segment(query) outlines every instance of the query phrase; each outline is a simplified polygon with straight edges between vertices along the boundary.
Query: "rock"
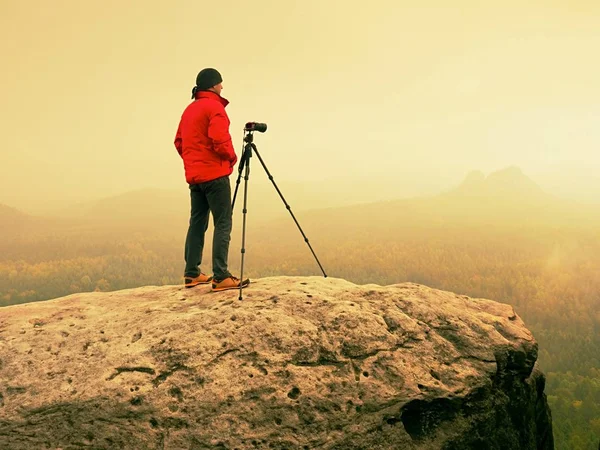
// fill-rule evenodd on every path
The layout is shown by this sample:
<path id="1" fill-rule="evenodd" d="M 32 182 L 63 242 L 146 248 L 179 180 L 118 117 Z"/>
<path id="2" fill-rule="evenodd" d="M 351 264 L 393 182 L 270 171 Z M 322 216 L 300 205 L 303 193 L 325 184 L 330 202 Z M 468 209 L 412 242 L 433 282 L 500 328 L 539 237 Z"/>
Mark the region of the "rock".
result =
<path id="1" fill-rule="evenodd" d="M 553 449 L 550 413 L 544 392 L 544 376 L 536 369 L 537 343 L 511 306 L 482 299 L 475 299 L 410 283 L 388 286 L 358 285 L 339 279 L 312 277 L 274 277 L 254 280 L 240 303 L 237 290 L 213 293 L 205 285 L 186 290 L 179 286 L 148 287 L 105 293 L 77 294 L 49 301 L 6 307 L 0 310 L 0 448 L 5 449 L 230 449 Z"/>

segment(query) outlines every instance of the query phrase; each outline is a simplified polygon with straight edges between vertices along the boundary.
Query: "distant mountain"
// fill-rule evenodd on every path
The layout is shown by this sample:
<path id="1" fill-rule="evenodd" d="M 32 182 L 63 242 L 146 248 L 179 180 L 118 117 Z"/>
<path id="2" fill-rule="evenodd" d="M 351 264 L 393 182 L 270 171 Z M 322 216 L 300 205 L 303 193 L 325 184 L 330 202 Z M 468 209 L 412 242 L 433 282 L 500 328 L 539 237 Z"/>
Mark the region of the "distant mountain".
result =
<path id="1" fill-rule="evenodd" d="M 480 172 L 471 172 L 459 186 L 437 197 L 434 201 L 441 209 L 451 216 L 457 213 L 470 216 L 475 221 L 495 222 L 499 224 L 508 223 L 512 225 L 543 224 L 562 226 L 584 226 L 590 223 L 600 223 L 600 211 L 592 206 L 560 198 L 546 192 L 536 183 L 515 166 L 491 173 L 486 177 Z"/>
<path id="2" fill-rule="evenodd" d="M 90 221 L 100 224 L 112 224 L 117 225 L 130 224 L 147 224 L 153 221 L 162 222 L 184 214 L 187 207 L 187 198 L 179 192 L 171 190 L 148 189 L 127 192 L 119 195 L 85 203 L 80 203 L 54 214 L 63 217 Z"/>
<path id="3" fill-rule="evenodd" d="M 506 197 L 512 200 L 533 199 L 549 199 L 551 196 L 543 191 L 533 180 L 528 177 L 517 166 L 512 166 L 492 173 L 486 177 L 481 171 L 474 171 L 468 174 L 463 182 L 457 187 L 446 194 L 457 197 L 472 197 L 492 199 Z"/>
<path id="4" fill-rule="evenodd" d="M 15 208 L 2 204 L 0 204 L 0 227 L 3 233 L 12 233 L 20 230 L 24 227 L 27 226 L 34 220 L 33 217 L 20 211 Z"/>
<path id="5" fill-rule="evenodd" d="M 45 233 L 56 229 L 56 226 L 59 221 L 55 219 L 47 219 L 27 214 L 15 208 L 0 203 L 0 253 L 4 252 L 2 245 L 13 241 L 17 237 L 21 237 L 28 238 L 35 234 Z"/>
<path id="6" fill-rule="evenodd" d="M 54 217 L 77 219 L 104 225 L 137 225 L 162 227 L 169 223 L 188 225 L 190 206 L 189 190 L 185 186 L 180 189 L 146 189 L 136 190 L 94 201 L 80 203 L 54 213 Z M 342 187 L 328 190 L 326 196 L 322 187 L 317 184 L 285 181 L 275 181 L 293 212 L 358 203 L 360 201 L 347 194 Z M 251 178 L 248 187 L 248 197 L 247 201 L 248 219 L 255 223 L 262 223 L 289 216 L 285 205 L 272 184 L 266 177 L 259 179 L 258 174 L 255 179 Z M 244 198 L 244 181 L 240 181 L 234 211 L 234 217 L 240 216 Z M 231 181 L 232 197 L 235 192 L 236 184 L 236 177 L 232 176 Z"/>
<path id="7" fill-rule="evenodd" d="M 313 222 L 315 227 L 330 227 L 334 230 L 385 228 L 474 225 L 515 226 L 543 224 L 548 225 L 581 225 L 600 220 L 599 214 L 595 209 L 557 198 L 545 192 L 518 168 L 513 166 L 485 175 L 479 171 L 470 172 L 461 183 L 444 193 L 432 196 L 374 202 L 368 202 L 342 190 L 323 191 L 318 185 L 284 182 L 277 184 L 301 225 Z M 125 227 L 132 229 L 151 229 L 174 232 L 177 236 L 187 227 L 190 207 L 189 192 L 185 187 L 179 190 L 143 189 L 75 206 L 60 212 L 60 218 L 78 219 L 94 226 Z M 288 212 L 271 183 L 263 180 L 250 180 L 248 195 L 248 222 L 251 229 L 276 227 L 279 222 L 284 227 L 296 228 Z M 234 213 L 234 229 L 240 226 L 243 197 L 243 179 L 239 188 Z M 235 177 L 231 177 L 232 193 L 235 189 Z"/>
<path id="8" fill-rule="evenodd" d="M 8 206 L 9 205 L 0 204 L 0 218 L 5 219 L 11 217 L 15 218 L 19 217 L 23 218 L 27 216 L 28 215 L 24 213 L 15 208 Z"/>
<path id="9" fill-rule="evenodd" d="M 164 228 L 169 226 L 188 225 L 190 206 L 189 191 L 183 183 L 180 189 L 154 189 L 148 188 L 131 191 L 97 200 L 84 202 L 54 212 L 51 216 L 81 220 L 101 226 L 139 226 Z M 278 187 L 294 213 L 302 215 L 309 210 L 339 207 L 373 202 L 372 198 L 385 199 L 395 199 L 414 195 L 419 189 L 410 189 L 410 180 L 400 179 L 389 180 L 357 178 L 346 176 L 334 179 L 308 182 L 274 179 Z M 248 220 L 253 224 L 263 224 L 279 219 L 288 220 L 289 214 L 284 203 L 262 169 L 258 167 L 251 173 L 248 189 Z M 234 211 L 234 224 L 240 221 L 243 201 L 244 179 L 240 183 Z M 236 188 L 237 172 L 231 176 L 232 196 Z M 438 192 L 430 186 L 426 191 L 431 192 Z"/>
<path id="10" fill-rule="evenodd" d="M 58 218 L 50 218 L 31 215 L 14 208 L 0 203 L 0 245 L 12 242 L 16 236 L 27 239 L 44 234 L 59 232 L 73 225 L 72 221 Z M 0 248 L 0 254 L 4 249 Z"/>
<path id="11" fill-rule="evenodd" d="M 451 227 L 458 228 L 466 226 L 510 227 L 539 226 L 564 226 L 587 227 L 591 225 L 600 226 L 600 211 L 596 208 L 557 198 L 546 193 L 517 167 L 511 167 L 486 175 L 477 171 L 472 172 L 455 188 L 435 196 L 372 203 L 311 211 L 302 214 L 307 230 L 314 229 L 327 230 L 328 236 L 335 239 L 341 234 L 346 233 L 367 237 L 382 229 L 389 233 L 400 232 L 403 228 L 424 229 L 431 227 Z"/>
<path id="12" fill-rule="evenodd" d="M 190 211 L 190 196 L 188 188 L 184 187 L 180 190 L 158 189 L 144 189 L 132 191 L 98 200 L 84 203 L 80 203 L 54 213 L 54 217 L 69 218 L 96 227 L 112 227 L 134 229 L 150 229 L 181 234 L 183 229 L 187 227 Z M 249 189 L 247 209 L 249 218 L 253 223 L 269 221 L 287 214 L 286 208 L 272 186 L 265 186 L 251 182 Z M 237 195 L 234 213 L 234 223 L 240 218 L 243 199 L 243 181 Z M 235 181 L 232 179 L 232 196 L 235 189 Z M 212 217 L 210 226 L 212 229 Z"/>

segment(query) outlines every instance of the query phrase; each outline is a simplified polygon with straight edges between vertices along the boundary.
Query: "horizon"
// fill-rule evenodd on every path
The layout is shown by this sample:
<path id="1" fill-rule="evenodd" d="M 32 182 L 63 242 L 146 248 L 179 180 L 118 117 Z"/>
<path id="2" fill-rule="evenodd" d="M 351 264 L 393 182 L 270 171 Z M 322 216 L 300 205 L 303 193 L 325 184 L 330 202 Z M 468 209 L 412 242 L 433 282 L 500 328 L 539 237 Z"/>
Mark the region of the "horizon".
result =
<path id="1" fill-rule="evenodd" d="M 348 220 L 348 212 L 370 211 L 367 215 L 377 214 L 381 206 L 396 205 L 390 210 L 402 210 L 408 207 L 413 213 L 403 218 L 394 214 L 386 216 L 384 220 L 391 227 L 399 221 L 427 227 L 444 218 L 449 224 L 467 227 L 492 220 L 495 226 L 509 226 L 513 223 L 535 223 L 539 226 L 552 228 L 556 226 L 581 227 L 597 226 L 600 216 L 597 209 L 600 203 L 587 203 L 557 196 L 545 190 L 517 166 L 510 166 L 487 174 L 476 170 L 469 172 L 461 181 L 439 191 L 427 194 L 401 197 L 392 195 L 387 198 L 361 198 L 348 196 L 348 192 L 342 190 L 330 191 L 328 197 L 321 197 L 318 185 L 309 190 L 302 183 L 278 185 L 291 209 L 301 220 L 310 222 L 316 217 L 331 223 Z M 34 219 L 67 221 L 63 224 L 89 224 L 134 227 L 140 220 L 148 227 L 147 221 L 153 222 L 156 229 L 169 220 L 176 219 L 180 226 L 186 225 L 189 212 L 189 198 L 181 190 L 170 188 L 140 188 L 133 190 L 40 212 L 31 212 L 1 203 L 0 208 L 7 207 L 0 216 L 8 218 L 21 215 Z M 271 183 L 266 177 L 263 183 L 249 184 L 248 208 L 249 216 L 256 225 L 277 224 L 288 215 L 285 207 Z M 242 178 L 239 188 L 238 197 L 243 196 L 244 183 Z M 233 214 L 242 214 L 239 200 Z M 369 224 L 361 219 L 357 222 L 368 228 Z M 467 213 L 466 219 L 459 218 Z M 236 185 L 232 183 L 232 193 Z"/>
<path id="2" fill-rule="evenodd" d="M 539 187 L 543 193 L 553 196 L 558 200 L 562 200 L 574 202 L 583 206 L 596 206 L 600 205 L 600 199 L 596 202 L 587 202 L 567 197 L 562 197 L 551 192 L 515 165 L 511 165 L 498 170 L 486 173 L 479 170 L 471 170 L 458 182 L 442 187 L 438 190 L 425 189 L 420 193 L 402 196 L 392 194 L 373 199 L 359 198 L 355 200 L 333 197 L 334 202 L 326 203 L 318 203 L 312 207 L 309 203 L 311 193 L 308 189 L 309 200 L 300 198 L 300 205 L 290 205 L 294 209 L 304 210 L 302 211 L 345 207 L 400 200 L 417 200 L 423 198 L 434 198 L 455 190 L 474 174 L 482 174 L 486 182 L 490 176 L 515 170 L 523 177 Z M 164 187 L 144 186 L 134 189 L 103 196 L 89 198 L 67 203 L 60 204 L 39 209 L 31 208 L 0 202 L 0 204 L 32 216 L 49 217 L 55 217 L 59 214 L 71 211 L 81 207 L 89 207 L 100 203 L 112 201 L 140 193 L 166 193 L 173 194 L 180 191 L 182 202 L 187 200 L 187 185 L 176 187 Z M 270 181 L 266 178 L 258 181 L 252 180 L 249 184 L 249 191 L 251 196 L 254 188 L 258 187 L 261 195 L 270 190 L 275 191 Z M 300 182 L 286 180 L 283 185 L 292 183 L 291 195 L 298 195 L 299 187 Z M 243 193 L 243 178 L 240 183 L 239 191 Z M 284 196 L 286 196 L 286 191 L 278 184 Z M 235 189 L 234 179 L 232 181 L 232 189 Z M 317 192 L 316 188 L 313 193 Z"/>

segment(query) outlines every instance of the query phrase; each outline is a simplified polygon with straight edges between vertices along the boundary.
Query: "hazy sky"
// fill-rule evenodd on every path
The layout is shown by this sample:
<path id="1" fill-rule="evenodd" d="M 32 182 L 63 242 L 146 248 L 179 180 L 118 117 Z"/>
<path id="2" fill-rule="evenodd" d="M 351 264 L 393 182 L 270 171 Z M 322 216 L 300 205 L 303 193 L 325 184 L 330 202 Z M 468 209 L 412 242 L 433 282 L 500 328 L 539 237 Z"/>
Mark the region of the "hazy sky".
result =
<path id="1" fill-rule="evenodd" d="M 235 148 L 239 154 L 245 121 L 267 121 L 270 130 L 254 139 L 275 179 L 319 182 L 344 180 L 356 190 L 369 189 L 369 182 L 386 180 L 392 195 L 404 196 L 408 180 L 416 187 L 444 190 L 475 168 L 487 172 L 516 164 L 546 188 L 561 194 L 600 195 L 600 4 L 596 1 L 423 1 L 375 0 L 364 2 L 321 0 L 191 1 L 75 0 L 0 0 L 0 32 L 2 100 L 0 106 L 0 202 L 30 210 L 147 187 L 185 188 L 182 164 L 172 143 L 180 115 L 188 103 L 198 70 L 215 66 L 222 74 Z M 262 177 L 256 164 L 253 177 Z"/>

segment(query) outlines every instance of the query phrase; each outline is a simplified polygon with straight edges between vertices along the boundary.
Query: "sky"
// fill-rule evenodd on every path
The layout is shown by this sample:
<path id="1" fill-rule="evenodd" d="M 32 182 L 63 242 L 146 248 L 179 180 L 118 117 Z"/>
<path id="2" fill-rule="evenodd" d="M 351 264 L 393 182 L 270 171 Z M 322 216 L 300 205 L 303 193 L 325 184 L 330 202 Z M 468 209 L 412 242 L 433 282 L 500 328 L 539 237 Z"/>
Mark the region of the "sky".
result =
<path id="1" fill-rule="evenodd" d="M 143 188 L 179 189 L 187 196 L 182 163 L 172 143 L 182 110 L 188 105 L 197 73 L 206 66 L 221 71 L 234 145 L 239 155 L 245 121 L 268 122 L 268 132 L 255 136 L 255 144 L 278 182 L 309 183 L 327 195 L 328 186 L 343 185 L 349 197 L 394 198 L 441 191 L 459 183 L 472 169 L 489 173 L 515 164 L 548 191 L 567 197 L 600 202 L 600 57 L 600 3 L 593 1 L 430 1 L 374 0 L 367 2 L 327 0 L 186 1 L 124 0 L 0 0 L 0 39 L 2 100 L 0 104 L 0 202 L 32 213 Z M 256 164 L 250 177 L 264 178 Z"/>

